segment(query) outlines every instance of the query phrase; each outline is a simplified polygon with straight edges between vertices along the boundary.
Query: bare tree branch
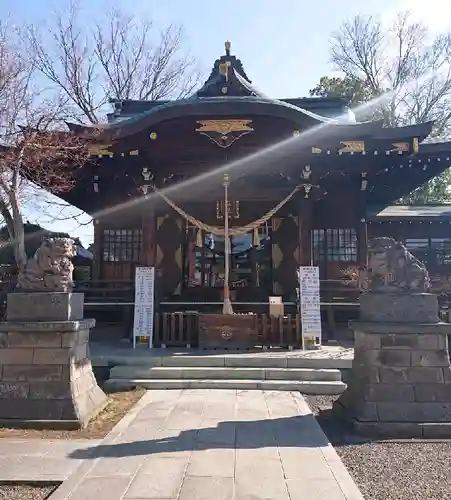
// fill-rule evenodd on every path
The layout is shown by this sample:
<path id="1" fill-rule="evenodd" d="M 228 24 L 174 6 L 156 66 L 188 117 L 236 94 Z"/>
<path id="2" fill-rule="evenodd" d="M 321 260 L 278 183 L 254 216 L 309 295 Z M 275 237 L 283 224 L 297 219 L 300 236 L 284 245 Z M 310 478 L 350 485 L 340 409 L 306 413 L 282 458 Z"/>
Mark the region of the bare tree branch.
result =
<path id="1" fill-rule="evenodd" d="M 331 37 L 331 59 L 337 69 L 342 71 L 350 79 L 363 82 L 373 99 L 391 91 L 391 98 L 378 111 L 389 125 L 407 125 L 436 119 L 437 125 L 434 134 L 443 136 L 449 133 L 451 114 L 451 35 L 438 35 L 430 43 L 427 28 L 421 23 L 413 22 L 409 13 L 405 12 L 397 15 L 391 27 L 387 29 L 375 18 L 358 15 L 351 21 L 345 22 Z"/>
<path id="2" fill-rule="evenodd" d="M 24 230 L 23 209 L 26 188 L 31 182 L 54 193 L 63 192 L 71 188 L 74 181 L 74 176 L 78 169 L 90 161 L 89 144 L 84 140 L 68 132 L 62 132 L 55 128 L 62 103 L 55 103 L 52 107 L 48 101 L 36 99 L 37 90 L 33 84 L 33 65 L 10 43 L 14 38 L 9 28 L 0 26 L 0 73 L 2 82 L 0 100 L 2 107 L 0 111 L 0 212 L 6 223 L 15 258 L 19 271 L 23 269 L 27 261 Z"/>
<path id="3" fill-rule="evenodd" d="M 149 20 L 134 17 L 116 9 L 108 12 L 106 21 L 91 29 L 81 22 L 79 7 L 73 2 L 68 14 L 56 14 L 56 18 L 47 31 L 34 25 L 27 28 L 27 36 L 31 50 L 35 55 L 35 68 L 65 97 L 68 113 L 72 119 L 97 123 L 103 120 L 102 114 L 108 99 L 149 99 L 153 100 L 185 97 L 191 93 L 200 80 L 200 75 L 195 66 L 195 61 L 183 48 L 184 40 L 182 27 L 169 25 L 158 34 Z"/>
<path id="4" fill-rule="evenodd" d="M 74 109 L 71 114 L 73 118 L 83 118 L 91 123 L 98 123 L 96 112 L 107 102 L 107 96 L 98 97 L 97 74 L 97 62 L 93 54 L 87 36 L 78 26 L 78 16 L 79 12 L 76 4 L 72 4 L 66 19 L 63 15 L 57 15 L 54 23 L 49 33 L 49 40 L 43 39 L 44 31 L 41 27 L 33 26 L 28 26 L 27 32 L 30 49 L 34 56 L 34 67 L 53 84 L 57 91 L 61 92 Z"/>

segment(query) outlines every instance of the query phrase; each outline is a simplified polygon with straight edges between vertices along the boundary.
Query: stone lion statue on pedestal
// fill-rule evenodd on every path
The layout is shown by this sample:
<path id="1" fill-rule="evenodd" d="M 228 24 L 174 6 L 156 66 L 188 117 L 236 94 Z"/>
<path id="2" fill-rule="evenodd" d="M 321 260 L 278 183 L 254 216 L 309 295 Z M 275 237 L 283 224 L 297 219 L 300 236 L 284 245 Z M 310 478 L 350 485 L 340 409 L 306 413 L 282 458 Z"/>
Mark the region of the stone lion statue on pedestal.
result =
<path id="1" fill-rule="evenodd" d="M 425 266 L 408 251 L 403 244 L 398 242 L 391 238 L 385 237 L 375 238 L 368 242 L 368 273 L 369 283 L 368 290 L 375 292 L 414 292 L 418 293 L 427 292 L 430 288 L 429 274 Z"/>
<path id="2" fill-rule="evenodd" d="M 29 260 L 24 270 L 19 273 L 16 289 L 20 291 L 72 292 L 73 287 L 73 281 L 72 276 L 74 267 L 71 260 L 76 254 L 76 248 L 74 240 L 67 238 L 50 238 L 43 241 L 43 242 L 36 252 L 33 258 Z"/>

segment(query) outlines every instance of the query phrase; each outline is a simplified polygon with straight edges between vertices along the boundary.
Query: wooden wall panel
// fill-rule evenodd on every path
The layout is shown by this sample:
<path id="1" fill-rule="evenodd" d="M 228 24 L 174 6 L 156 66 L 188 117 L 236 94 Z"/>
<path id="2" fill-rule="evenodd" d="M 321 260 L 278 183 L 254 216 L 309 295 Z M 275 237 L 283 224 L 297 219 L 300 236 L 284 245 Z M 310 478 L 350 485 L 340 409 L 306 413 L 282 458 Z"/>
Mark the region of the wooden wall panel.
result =
<path id="1" fill-rule="evenodd" d="M 357 200 L 349 195 L 350 194 L 339 197 L 332 197 L 313 202 L 312 213 L 312 227 L 318 229 L 322 228 L 326 229 L 337 228 L 347 228 L 356 227 L 359 222 L 360 218 L 357 208 Z"/>
<path id="2" fill-rule="evenodd" d="M 101 271 L 101 280 L 110 281 L 129 281 L 134 280 L 134 270 L 135 264 L 130 262 L 102 262 Z"/>

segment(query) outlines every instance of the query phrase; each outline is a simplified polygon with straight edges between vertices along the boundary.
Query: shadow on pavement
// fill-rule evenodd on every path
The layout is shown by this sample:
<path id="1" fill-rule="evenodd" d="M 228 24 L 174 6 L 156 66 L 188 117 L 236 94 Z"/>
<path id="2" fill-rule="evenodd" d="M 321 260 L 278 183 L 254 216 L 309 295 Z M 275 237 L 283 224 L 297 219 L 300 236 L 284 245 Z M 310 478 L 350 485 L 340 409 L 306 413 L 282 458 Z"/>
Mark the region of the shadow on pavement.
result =
<path id="1" fill-rule="evenodd" d="M 94 450 L 92 448 L 75 450 L 68 456 L 79 459 L 93 459 L 101 457 L 122 457 L 148 455 L 163 453 L 171 453 L 196 450 L 219 449 L 256 449 L 268 447 L 290 448 L 299 447 L 318 447 L 327 446 L 329 442 L 312 414 L 268 420 L 244 421 L 224 421 L 214 427 L 180 431 L 168 429 L 159 432 L 159 434 L 166 432 L 170 434 L 179 432 L 178 436 L 170 436 L 156 439 L 138 440 L 96 446 Z M 128 431 L 135 432 L 137 428 L 132 425 L 121 435 L 121 441 L 126 441 Z M 140 427 L 144 438 L 146 432 L 145 427 Z"/>

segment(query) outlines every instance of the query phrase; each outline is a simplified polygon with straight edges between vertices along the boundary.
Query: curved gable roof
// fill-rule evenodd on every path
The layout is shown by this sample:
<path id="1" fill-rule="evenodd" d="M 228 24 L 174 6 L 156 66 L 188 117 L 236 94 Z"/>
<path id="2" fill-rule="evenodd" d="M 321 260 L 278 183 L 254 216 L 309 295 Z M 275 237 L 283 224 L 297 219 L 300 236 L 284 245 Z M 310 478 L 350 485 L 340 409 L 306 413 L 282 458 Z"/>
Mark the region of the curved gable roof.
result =
<path id="1" fill-rule="evenodd" d="M 87 132 L 100 129 L 111 134 L 115 138 L 126 137 L 165 120 L 189 116 L 210 115 L 219 116 L 271 116 L 283 118 L 292 121 L 295 126 L 303 127 L 323 124 L 354 127 L 358 126 L 366 130 L 380 128 L 382 122 L 370 122 L 358 123 L 325 117 L 283 101 L 259 97 L 216 97 L 212 98 L 192 98 L 183 100 L 169 101 L 137 115 L 112 122 L 101 126 L 91 127 L 68 122 L 67 124 L 71 130 Z"/>
<path id="2" fill-rule="evenodd" d="M 154 102 L 144 110 L 141 102 L 141 109 L 135 114 L 128 114 L 112 120 L 108 124 L 96 127 L 87 127 L 68 122 L 69 129 L 89 135 L 90 131 L 99 129 L 107 135 L 107 140 L 113 140 L 131 136 L 163 121 L 190 116 L 238 117 L 267 116 L 285 119 L 293 123 L 293 127 L 305 130 L 316 126 L 320 129 L 327 126 L 327 135 L 342 135 L 343 141 L 348 133 L 354 140 L 360 137 L 373 137 L 377 139 L 397 140 L 398 138 L 417 137 L 421 143 L 432 131 L 432 122 L 411 127 L 383 128 L 382 121 L 368 122 L 355 122 L 349 113 L 344 113 L 342 118 L 328 117 L 304 108 L 301 99 L 291 99 L 281 100 L 269 98 L 252 86 L 240 60 L 230 53 L 230 42 L 225 42 L 225 54 L 216 60 L 210 75 L 203 86 L 190 98 L 181 100 Z M 121 109 L 121 101 L 116 101 L 115 106 Z M 130 103 L 140 103 L 137 101 L 127 101 L 130 108 Z M 321 105 L 314 110 L 321 111 Z M 306 99 L 310 104 L 313 99 Z"/>

